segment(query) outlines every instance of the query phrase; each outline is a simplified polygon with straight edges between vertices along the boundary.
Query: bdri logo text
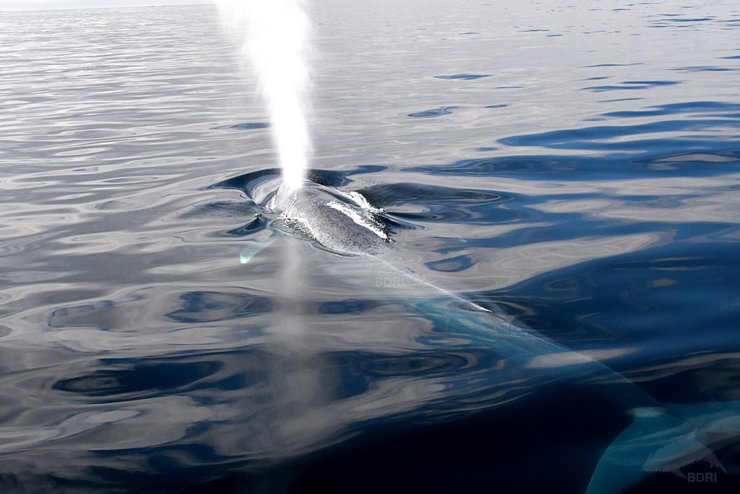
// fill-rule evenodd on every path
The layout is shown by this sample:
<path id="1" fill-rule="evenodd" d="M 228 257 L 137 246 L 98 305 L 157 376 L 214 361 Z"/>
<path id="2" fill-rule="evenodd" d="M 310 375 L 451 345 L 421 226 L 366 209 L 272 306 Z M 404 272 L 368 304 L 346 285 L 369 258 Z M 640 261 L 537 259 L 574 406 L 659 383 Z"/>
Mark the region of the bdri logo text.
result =
<path id="1" fill-rule="evenodd" d="M 717 483 L 717 473 L 713 472 L 688 472 L 686 475 L 688 482 L 695 483 Z"/>
<path id="2" fill-rule="evenodd" d="M 403 288 L 405 285 L 405 279 L 400 276 L 396 277 L 379 277 L 375 278 L 375 287 L 392 288 Z"/>

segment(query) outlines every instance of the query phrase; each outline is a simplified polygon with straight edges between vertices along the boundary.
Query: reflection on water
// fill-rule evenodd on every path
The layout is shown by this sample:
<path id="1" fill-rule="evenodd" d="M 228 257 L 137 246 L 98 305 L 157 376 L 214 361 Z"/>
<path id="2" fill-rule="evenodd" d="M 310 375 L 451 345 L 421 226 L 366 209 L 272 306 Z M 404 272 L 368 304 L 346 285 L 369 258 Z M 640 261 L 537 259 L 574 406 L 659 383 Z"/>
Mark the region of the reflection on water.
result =
<path id="1" fill-rule="evenodd" d="M 318 57 L 314 126 L 318 146 L 313 181 L 360 192 L 382 212 L 393 239 L 391 255 L 383 259 L 340 258 L 288 234 L 241 265 L 239 254 L 246 243 L 269 236 L 276 224 L 245 197 L 248 179 L 274 171 L 266 118 L 252 97 L 253 78 L 239 69 L 234 48 L 222 37 L 214 9 L 207 6 L 1 14 L 0 183 L 0 478 L 2 492 L 345 492 L 385 490 L 583 492 L 603 451 L 631 423 L 633 407 L 738 401 L 738 189 L 740 185 L 738 11 L 730 1 L 697 6 L 665 4 L 595 5 L 457 2 L 326 2 L 315 6 Z M 670 473 L 654 473 L 635 487 L 636 492 L 731 490 L 737 485 L 735 429 L 726 424 L 711 445 L 725 468 L 712 486 L 692 484 Z"/>

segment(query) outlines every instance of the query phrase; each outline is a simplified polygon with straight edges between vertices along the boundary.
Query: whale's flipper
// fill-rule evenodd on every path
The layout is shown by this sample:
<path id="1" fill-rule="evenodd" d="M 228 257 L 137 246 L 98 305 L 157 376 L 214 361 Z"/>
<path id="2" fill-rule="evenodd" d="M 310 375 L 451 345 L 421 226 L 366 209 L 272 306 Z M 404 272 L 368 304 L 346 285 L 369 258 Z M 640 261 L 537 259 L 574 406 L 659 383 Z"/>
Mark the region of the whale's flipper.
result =
<path id="1" fill-rule="evenodd" d="M 635 420 L 606 450 L 599 461 L 588 486 L 587 494 L 602 494 L 621 493 L 653 472 L 666 472 L 688 482 L 699 464 L 703 478 L 716 478 L 729 472 L 716 455 L 719 449 L 740 440 L 740 402 L 712 402 L 689 405 L 668 405 L 664 408 L 648 408 L 634 410 Z M 714 477 L 706 477 L 708 473 Z"/>
<path id="2" fill-rule="evenodd" d="M 251 235 L 249 240 L 246 241 L 246 245 L 240 250 L 240 264 L 248 264 L 254 257 L 258 253 L 272 244 L 279 235 L 279 230 L 272 228 L 262 228 L 261 230 Z"/>

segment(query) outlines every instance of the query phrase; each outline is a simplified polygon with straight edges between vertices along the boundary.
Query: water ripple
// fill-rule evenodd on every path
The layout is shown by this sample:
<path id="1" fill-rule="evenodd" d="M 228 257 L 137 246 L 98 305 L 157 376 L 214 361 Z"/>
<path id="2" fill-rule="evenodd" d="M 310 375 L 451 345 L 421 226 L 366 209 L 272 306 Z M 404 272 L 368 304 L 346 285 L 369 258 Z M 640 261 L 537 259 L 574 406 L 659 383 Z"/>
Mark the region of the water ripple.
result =
<path id="1" fill-rule="evenodd" d="M 490 77 L 492 76 L 489 74 L 479 74 L 459 73 L 461 74 L 441 75 L 433 76 L 438 79 L 449 80 L 473 80 Z"/>
<path id="2" fill-rule="evenodd" d="M 418 112 L 408 114 L 408 117 L 415 118 L 432 118 L 440 116 L 447 115 L 451 114 L 457 107 L 453 106 L 446 106 L 442 107 Z"/>

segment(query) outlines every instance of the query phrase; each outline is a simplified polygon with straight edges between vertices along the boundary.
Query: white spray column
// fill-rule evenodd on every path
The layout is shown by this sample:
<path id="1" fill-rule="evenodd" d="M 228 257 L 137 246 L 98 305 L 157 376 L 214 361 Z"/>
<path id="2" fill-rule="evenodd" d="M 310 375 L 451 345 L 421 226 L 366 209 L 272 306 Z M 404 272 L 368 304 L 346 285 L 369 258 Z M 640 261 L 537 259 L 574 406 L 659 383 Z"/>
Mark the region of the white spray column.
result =
<path id="1" fill-rule="evenodd" d="M 224 25 L 239 36 L 242 46 L 242 55 L 255 72 L 260 93 L 269 113 L 272 138 L 283 176 L 283 185 L 290 191 L 299 189 L 305 179 L 312 151 L 307 118 L 309 107 L 310 74 L 309 63 L 311 25 L 303 0 L 216 0 Z"/>

